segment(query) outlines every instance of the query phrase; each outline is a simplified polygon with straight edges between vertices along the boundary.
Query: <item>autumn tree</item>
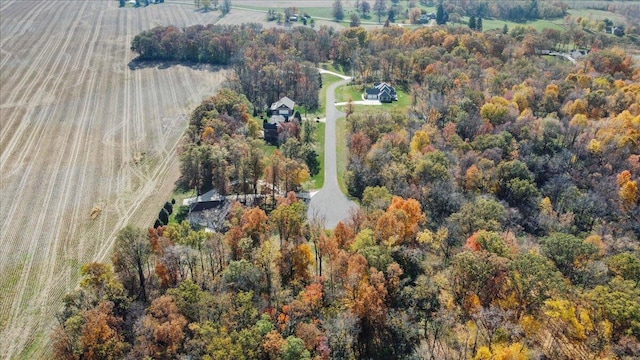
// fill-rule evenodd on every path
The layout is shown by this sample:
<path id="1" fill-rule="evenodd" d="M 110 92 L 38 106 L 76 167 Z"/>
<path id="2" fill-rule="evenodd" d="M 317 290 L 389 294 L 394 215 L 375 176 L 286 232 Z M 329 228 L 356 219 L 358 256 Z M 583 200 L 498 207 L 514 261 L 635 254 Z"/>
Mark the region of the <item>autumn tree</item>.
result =
<path id="1" fill-rule="evenodd" d="M 378 235 L 382 242 L 390 246 L 401 244 L 409 244 L 414 241 L 420 225 L 426 220 L 425 215 L 422 213 L 420 205 L 415 199 L 405 199 L 396 196 L 392 198 L 392 201 L 386 212 L 378 221 L 376 230 Z"/>
<path id="2" fill-rule="evenodd" d="M 64 359 L 122 359 L 130 348 L 130 344 L 125 341 L 123 318 L 113 315 L 114 304 L 110 301 L 102 301 L 94 308 L 84 311 L 80 314 L 69 318 L 55 329 L 52 335 L 55 358 Z"/>
<path id="3" fill-rule="evenodd" d="M 268 219 L 266 213 L 261 209 L 256 207 L 243 212 L 240 224 L 244 233 L 251 238 L 254 246 L 258 246 L 261 242 L 262 237 L 268 233 Z"/>
<path id="4" fill-rule="evenodd" d="M 421 10 L 418 8 L 412 8 L 409 12 L 409 19 L 412 24 L 418 24 L 421 18 Z"/>
<path id="5" fill-rule="evenodd" d="M 106 264 L 94 262 L 82 266 L 80 270 L 80 274 L 82 278 L 80 282 L 80 288 L 82 300 L 88 305 L 86 308 L 97 305 L 100 301 L 110 301 L 114 302 L 116 314 L 121 316 L 129 306 L 129 300 L 126 296 L 122 285 L 116 278 L 111 266 Z"/>
<path id="6" fill-rule="evenodd" d="M 452 286 L 456 301 L 461 305 L 465 306 L 467 311 L 472 312 L 478 305 L 487 306 L 495 299 L 503 296 L 503 286 L 506 280 L 507 270 L 507 259 L 495 255 L 485 251 L 477 252 L 464 251 L 454 256 L 452 263 Z"/>
<path id="7" fill-rule="evenodd" d="M 282 248 L 283 244 L 296 239 L 302 236 L 304 230 L 303 226 L 306 218 L 306 209 L 305 204 L 297 200 L 290 203 L 284 203 L 279 205 L 269 216 L 269 220 L 273 228 L 278 232 L 280 241 L 280 247 Z"/>
<path id="8" fill-rule="evenodd" d="M 188 321 L 179 311 L 174 299 L 170 296 L 164 295 L 154 300 L 151 304 L 142 320 L 140 328 L 137 331 L 137 343 L 133 350 L 134 353 L 159 359 L 169 359 L 174 358 L 181 351 Z"/>

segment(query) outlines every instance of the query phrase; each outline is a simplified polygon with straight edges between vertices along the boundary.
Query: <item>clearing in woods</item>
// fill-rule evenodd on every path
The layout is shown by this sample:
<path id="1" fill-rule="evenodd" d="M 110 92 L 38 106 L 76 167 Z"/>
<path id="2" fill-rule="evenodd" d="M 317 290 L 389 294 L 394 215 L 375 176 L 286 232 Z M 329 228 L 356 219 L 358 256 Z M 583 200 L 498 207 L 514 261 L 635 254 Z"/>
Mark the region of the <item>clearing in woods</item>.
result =
<path id="1" fill-rule="evenodd" d="M 134 56 L 129 49 L 132 37 L 141 31 L 160 25 L 186 26 L 217 21 L 218 12 L 202 13 L 194 11 L 194 7 L 168 3 L 141 8 L 118 9 L 118 1 L 3 1 L 0 5 L 0 200 L 0 306 L 0 358 L 51 358 L 49 334 L 55 325 L 54 314 L 60 309 L 63 295 L 77 286 L 80 265 L 91 261 L 108 261 L 115 232 L 128 222 L 143 228 L 151 224 L 162 204 L 171 193 L 178 174 L 176 147 L 186 125 L 189 111 L 206 96 L 212 95 L 225 76 L 225 71 L 213 71 L 204 66 L 151 66 L 131 70 L 128 65 Z"/>

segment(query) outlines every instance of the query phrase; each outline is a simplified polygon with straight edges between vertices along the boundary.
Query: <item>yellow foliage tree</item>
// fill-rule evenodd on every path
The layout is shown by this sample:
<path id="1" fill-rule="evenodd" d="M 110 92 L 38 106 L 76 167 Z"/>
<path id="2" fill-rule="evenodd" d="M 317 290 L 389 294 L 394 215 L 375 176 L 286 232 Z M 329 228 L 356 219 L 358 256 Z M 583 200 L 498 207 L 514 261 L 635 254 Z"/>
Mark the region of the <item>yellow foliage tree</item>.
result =
<path id="1" fill-rule="evenodd" d="M 465 190 L 470 191 L 477 191 L 481 189 L 482 185 L 483 175 L 481 170 L 474 164 L 466 170 L 464 180 L 464 186 Z"/>
<path id="2" fill-rule="evenodd" d="M 414 135 L 411 141 L 410 148 L 412 153 L 424 153 L 427 146 L 430 145 L 430 140 L 428 134 L 424 131 L 418 130 Z"/>
<path id="3" fill-rule="evenodd" d="M 623 211 L 630 211 L 635 208 L 638 204 L 638 189 L 636 181 L 629 181 L 622 185 L 619 191 L 619 198 Z"/>
<path id="4" fill-rule="evenodd" d="M 545 302 L 543 313 L 550 319 L 550 325 L 559 330 L 570 339 L 582 341 L 586 339 L 589 332 L 593 330 L 593 324 L 587 310 L 576 306 L 568 300 L 558 299 L 550 299 Z"/>

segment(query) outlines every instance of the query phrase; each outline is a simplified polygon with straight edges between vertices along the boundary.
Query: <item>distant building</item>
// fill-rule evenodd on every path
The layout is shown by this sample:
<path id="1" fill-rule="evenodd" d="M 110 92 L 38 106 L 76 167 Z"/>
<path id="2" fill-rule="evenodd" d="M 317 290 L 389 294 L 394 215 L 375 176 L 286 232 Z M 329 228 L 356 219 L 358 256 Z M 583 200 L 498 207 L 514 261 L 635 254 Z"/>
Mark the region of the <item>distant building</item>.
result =
<path id="1" fill-rule="evenodd" d="M 364 96 L 366 100 L 378 100 L 381 102 L 390 103 L 393 101 L 397 101 L 397 94 L 395 89 L 386 82 L 375 82 L 373 88 L 366 88 Z"/>
<path id="2" fill-rule="evenodd" d="M 418 23 L 420 23 L 424 24 L 428 23 L 432 20 L 435 20 L 436 18 L 436 13 L 434 12 L 432 13 L 422 13 L 420 18 L 418 19 Z"/>

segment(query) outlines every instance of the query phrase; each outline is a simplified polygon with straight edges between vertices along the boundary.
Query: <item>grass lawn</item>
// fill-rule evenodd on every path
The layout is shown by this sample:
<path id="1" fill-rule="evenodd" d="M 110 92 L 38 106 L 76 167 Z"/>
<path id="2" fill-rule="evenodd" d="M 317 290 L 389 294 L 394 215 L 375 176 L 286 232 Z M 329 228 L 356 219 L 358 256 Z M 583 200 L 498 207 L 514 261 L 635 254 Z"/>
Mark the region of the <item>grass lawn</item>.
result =
<path id="1" fill-rule="evenodd" d="M 336 160 L 338 183 L 342 192 L 348 196 L 348 193 L 344 177 L 346 171 L 348 148 L 347 150 L 346 129 L 346 121 L 344 117 L 342 117 L 336 120 Z"/>
<path id="2" fill-rule="evenodd" d="M 312 183 L 311 188 L 314 189 L 319 189 L 323 187 L 324 181 L 324 153 L 325 131 L 325 123 L 317 123 L 317 126 L 315 134 L 315 138 L 316 142 L 315 147 L 316 153 L 318 154 L 318 158 L 320 165 L 320 169 L 319 173 L 310 179 L 311 183 Z"/>
<path id="3" fill-rule="evenodd" d="M 329 74 L 321 74 L 322 80 L 322 87 L 319 94 L 320 108 L 316 112 L 318 117 L 323 118 L 326 114 L 326 92 L 328 87 L 332 84 L 341 80 L 342 79 L 334 75 Z M 326 70 L 338 72 L 333 69 L 328 69 Z"/>
<path id="4" fill-rule="evenodd" d="M 482 18 L 483 26 L 483 31 L 496 30 L 502 30 L 505 24 L 506 24 L 509 30 L 516 26 L 523 26 L 527 27 L 531 26 L 540 32 L 548 28 L 559 30 L 564 30 L 564 26 L 559 25 L 565 20 L 561 19 L 547 20 L 542 19 L 538 20 L 519 23 L 505 20 L 486 18 Z M 460 22 L 454 24 L 454 26 L 468 26 L 469 17 L 462 17 Z"/>
<path id="5" fill-rule="evenodd" d="M 592 9 L 580 8 L 582 9 L 570 9 L 566 11 L 572 16 L 574 21 L 579 17 L 585 18 L 589 20 L 602 21 L 605 19 L 611 20 L 614 24 L 623 24 L 627 22 L 624 16 L 607 11 Z"/>
<path id="6" fill-rule="evenodd" d="M 175 218 L 176 213 L 178 212 L 178 208 L 182 205 L 184 199 L 190 198 L 196 196 L 196 191 L 192 189 L 187 191 L 183 191 L 178 189 L 175 189 L 171 197 L 172 198 L 167 201 L 171 202 L 171 199 L 175 199 L 175 204 L 173 204 L 173 211 L 169 218 L 169 223 L 175 223 L 177 222 Z"/>
<path id="7" fill-rule="evenodd" d="M 384 103 L 381 105 L 354 105 L 354 111 L 357 112 L 368 110 L 389 111 L 394 110 L 407 111 L 411 106 L 411 96 L 407 93 L 401 89 L 397 88 L 398 100 L 391 103 Z M 340 102 L 343 101 L 347 101 L 346 98 L 350 95 L 356 90 L 346 90 L 342 88 L 351 88 L 352 86 L 348 86 L 341 87 L 336 90 L 336 101 Z M 347 106 L 340 106 L 339 109 L 344 112 Z M 342 90 L 342 96 L 344 96 L 344 100 L 340 100 L 340 96 Z M 359 85 L 353 86 L 353 89 L 359 89 Z"/>
<path id="8" fill-rule="evenodd" d="M 362 100 L 362 96 L 363 92 L 362 85 L 344 85 L 337 88 L 335 93 L 336 95 L 336 102 L 347 102 L 350 98 L 354 101 Z"/>
<path id="9" fill-rule="evenodd" d="M 345 74 L 345 72 L 343 68 L 339 65 L 337 66 L 330 62 L 319 63 L 319 67 L 326 70 L 342 74 Z"/>
<path id="10" fill-rule="evenodd" d="M 272 145 L 266 142 L 263 142 L 262 148 L 266 157 L 269 158 L 273 155 L 274 151 L 278 149 L 278 147 L 274 145 Z"/>

